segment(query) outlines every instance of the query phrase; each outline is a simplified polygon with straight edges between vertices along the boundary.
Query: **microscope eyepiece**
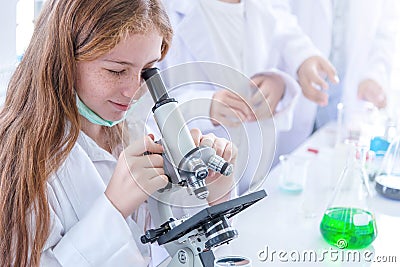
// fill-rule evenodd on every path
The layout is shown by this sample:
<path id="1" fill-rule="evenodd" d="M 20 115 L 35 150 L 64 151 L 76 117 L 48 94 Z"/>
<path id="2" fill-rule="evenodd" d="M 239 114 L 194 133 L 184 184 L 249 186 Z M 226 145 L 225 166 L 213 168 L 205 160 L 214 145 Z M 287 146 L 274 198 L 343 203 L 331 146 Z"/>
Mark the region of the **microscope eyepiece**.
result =
<path id="1" fill-rule="evenodd" d="M 153 99 L 156 104 L 159 102 L 164 101 L 170 98 L 168 94 L 167 90 L 160 75 L 159 70 L 158 68 L 149 68 L 142 71 L 141 76 L 145 81 L 151 95 Z"/>
<path id="2" fill-rule="evenodd" d="M 144 80 L 148 80 L 149 79 L 154 75 L 158 74 L 159 73 L 159 69 L 157 68 L 147 68 L 142 71 L 141 75 Z"/>

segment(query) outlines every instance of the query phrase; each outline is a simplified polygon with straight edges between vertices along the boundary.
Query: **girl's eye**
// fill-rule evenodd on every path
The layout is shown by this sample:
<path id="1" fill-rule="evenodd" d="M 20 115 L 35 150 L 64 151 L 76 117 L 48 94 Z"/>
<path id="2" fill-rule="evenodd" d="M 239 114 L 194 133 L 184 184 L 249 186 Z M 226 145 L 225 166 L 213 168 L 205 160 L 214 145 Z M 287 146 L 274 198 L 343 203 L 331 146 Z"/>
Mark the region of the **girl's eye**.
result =
<path id="1" fill-rule="evenodd" d="M 126 70 L 117 71 L 109 69 L 106 69 L 112 74 L 118 76 L 122 75 L 125 71 Z"/>

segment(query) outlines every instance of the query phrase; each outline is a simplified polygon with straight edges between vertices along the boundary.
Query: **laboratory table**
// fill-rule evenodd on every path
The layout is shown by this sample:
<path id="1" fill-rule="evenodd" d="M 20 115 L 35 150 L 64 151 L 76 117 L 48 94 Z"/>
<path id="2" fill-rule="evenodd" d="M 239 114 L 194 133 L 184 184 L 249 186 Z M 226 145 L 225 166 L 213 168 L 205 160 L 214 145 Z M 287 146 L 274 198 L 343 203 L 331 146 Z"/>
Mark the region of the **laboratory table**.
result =
<path id="1" fill-rule="evenodd" d="M 301 193 L 289 193 L 280 189 L 279 180 L 282 170 L 279 164 L 271 170 L 270 174 L 260 188 L 266 190 L 268 196 L 236 216 L 234 224 L 239 233 L 239 237 L 231 242 L 228 246 L 231 254 L 244 256 L 251 259 L 253 267 L 264 266 L 400 266 L 400 201 L 390 200 L 376 194 L 372 196 L 369 202 L 376 216 L 378 235 L 374 242 L 367 248 L 360 250 L 339 249 L 326 243 L 320 234 L 319 225 L 324 212 L 333 193 L 332 176 L 335 159 L 334 147 L 335 137 L 335 124 L 330 124 L 313 135 L 292 154 L 309 158 L 310 162 L 308 169 L 306 186 Z M 315 154 L 309 151 L 317 150 L 319 154 Z"/>

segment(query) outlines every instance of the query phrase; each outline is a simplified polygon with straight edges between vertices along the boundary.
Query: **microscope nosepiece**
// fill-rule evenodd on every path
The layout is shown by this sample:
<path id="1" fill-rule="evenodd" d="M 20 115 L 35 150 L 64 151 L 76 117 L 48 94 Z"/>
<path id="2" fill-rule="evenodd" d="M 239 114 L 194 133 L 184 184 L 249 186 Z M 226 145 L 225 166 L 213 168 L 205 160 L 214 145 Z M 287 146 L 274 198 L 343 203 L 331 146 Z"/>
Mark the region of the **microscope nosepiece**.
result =
<path id="1" fill-rule="evenodd" d="M 199 179 L 194 176 L 195 175 L 190 175 L 187 179 L 187 183 L 190 188 L 191 188 L 193 193 L 195 194 L 197 198 L 201 199 L 205 199 L 208 195 L 209 193 L 206 184 L 205 179 Z"/>
<path id="2" fill-rule="evenodd" d="M 206 188 L 208 187 L 201 187 L 199 188 L 198 188 L 194 190 L 193 191 L 195 195 L 196 195 L 198 199 L 206 199 L 208 197 L 209 193 L 208 189 Z"/>
<path id="3" fill-rule="evenodd" d="M 208 176 L 208 172 L 209 173 L 207 168 L 206 167 L 202 167 L 197 170 L 195 170 L 195 177 L 198 179 L 204 179 Z"/>

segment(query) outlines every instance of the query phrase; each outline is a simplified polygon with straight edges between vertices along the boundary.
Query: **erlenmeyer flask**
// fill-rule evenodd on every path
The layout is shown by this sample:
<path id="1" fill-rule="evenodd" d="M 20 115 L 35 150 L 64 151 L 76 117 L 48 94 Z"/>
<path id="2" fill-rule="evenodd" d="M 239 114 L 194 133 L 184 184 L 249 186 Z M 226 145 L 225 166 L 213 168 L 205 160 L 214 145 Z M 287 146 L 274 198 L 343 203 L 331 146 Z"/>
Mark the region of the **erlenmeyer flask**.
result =
<path id="1" fill-rule="evenodd" d="M 370 191 L 368 183 L 368 177 L 364 168 L 364 164 L 366 156 L 366 148 L 362 147 L 354 147 L 349 154 L 346 167 L 343 171 L 335 188 L 333 197 L 323 216 L 320 226 L 321 233 L 325 240 L 329 243 L 340 248 L 357 249 L 365 248 L 373 242 L 377 235 L 377 228 L 374 214 L 369 210 L 367 201 L 370 195 Z"/>
<path id="2" fill-rule="evenodd" d="M 375 179 L 376 182 L 375 187 L 378 192 L 382 195 L 389 198 L 393 199 L 400 200 L 400 137 L 397 137 L 390 145 L 384 156 L 381 166 Z"/>

